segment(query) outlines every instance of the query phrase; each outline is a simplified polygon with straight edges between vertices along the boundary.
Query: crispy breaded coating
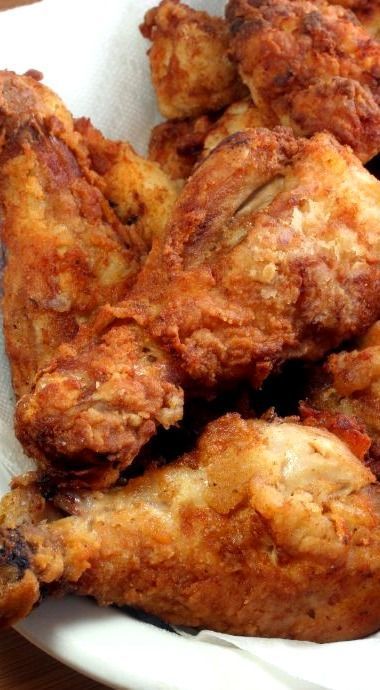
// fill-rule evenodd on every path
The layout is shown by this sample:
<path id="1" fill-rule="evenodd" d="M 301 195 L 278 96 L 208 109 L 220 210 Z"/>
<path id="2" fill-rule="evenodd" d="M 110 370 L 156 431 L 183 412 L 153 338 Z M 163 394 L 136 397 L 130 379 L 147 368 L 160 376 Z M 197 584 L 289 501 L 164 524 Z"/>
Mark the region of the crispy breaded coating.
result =
<path id="1" fill-rule="evenodd" d="M 204 115 L 196 118 L 188 118 L 184 120 L 176 120 L 164 122 L 154 127 L 151 134 L 149 145 L 149 158 L 158 163 L 163 170 L 174 180 L 184 180 L 188 178 L 203 151 L 205 139 L 214 122 L 210 116 Z"/>
<path id="2" fill-rule="evenodd" d="M 380 490 L 372 474 L 341 440 L 325 430 L 289 422 L 271 423 L 259 420 L 244 421 L 237 415 L 228 415 L 211 424 L 203 434 L 196 449 L 177 462 L 158 469 L 150 469 L 144 475 L 108 492 L 68 492 L 55 495 L 54 504 L 72 515 L 58 520 L 44 512 L 43 501 L 36 486 L 19 486 L 0 505 L 0 622 L 3 627 L 26 615 L 39 600 L 41 586 L 45 593 L 91 595 L 102 605 L 130 605 L 160 617 L 168 623 L 212 629 L 237 634 L 293 638 L 322 642 L 359 638 L 380 628 Z"/>
<path id="3" fill-rule="evenodd" d="M 271 371 L 289 359 L 316 360 L 348 338 L 362 333 L 380 314 L 380 182 L 367 171 L 349 149 L 338 144 L 332 136 L 322 132 L 309 140 L 295 138 L 289 129 L 278 128 L 274 130 L 253 129 L 235 134 L 223 141 L 196 170 L 178 197 L 164 243 L 155 246 L 126 302 L 109 311 L 114 320 L 107 323 L 107 341 L 117 340 L 107 364 L 106 381 L 125 368 L 129 375 L 123 381 L 123 396 L 118 395 L 116 386 L 85 398 L 87 433 L 80 429 L 74 442 L 70 428 L 77 415 L 77 392 L 72 402 L 68 393 L 74 382 L 87 381 L 85 390 L 94 391 L 97 379 L 91 363 L 103 360 L 102 345 L 91 336 L 86 344 L 73 342 L 70 359 L 61 354 L 48 370 L 42 373 L 32 394 L 24 397 L 17 407 L 17 433 L 26 450 L 48 463 L 53 459 L 57 466 L 76 464 L 77 471 L 85 458 L 108 465 L 115 451 L 108 424 L 115 414 L 123 425 L 131 426 L 130 415 L 145 412 L 146 400 L 131 404 L 134 387 L 145 372 L 140 370 L 138 348 L 130 358 L 130 328 L 135 332 L 131 319 L 157 344 L 157 364 L 163 356 L 166 368 L 160 370 L 159 383 L 217 389 L 229 382 L 247 378 L 258 388 Z M 131 461 L 135 446 L 126 430 L 116 452 Z M 176 403 L 175 422 L 181 417 Z M 55 400 L 60 402 L 59 416 L 55 409 Z M 155 366 L 149 376 L 158 377 Z M 161 421 L 155 409 L 154 419 Z"/>
<path id="4" fill-rule="evenodd" d="M 104 307 L 89 327 L 90 338 L 84 328 L 72 343 L 62 345 L 57 351 L 57 359 L 37 376 L 32 400 L 25 396 L 19 401 L 16 433 L 29 454 L 39 461 L 40 466 L 53 482 L 62 485 L 106 486 L 116 481 L 121 471 L 130 464 L 141 448 L 155 433 L 157 425 L 170 427 L 183 417 L 183 391 L 176 383 L 179 377 L 171 359 L 137 323 L 120 321 L 111 328 L 114 313 L 111 307 Z"/>
<path id="5" fill-rule="evenodd" d="M 85 117 L 75 121 L 75 129 L 81 134 L 88 149 L 92 169 L 99 175 L 102 190 L 120 220 L 127 228 L 127 240 L 132 241 L 142 261 L 150 251 L 154 237 L 161 235 L 170 217 L 172 209 L 178 193 L 178 189 L 158 165 L 139 156 L 128 142 L 107 140 Z"/>
<path id="6" fill-rule="evenodd" d="M 364 162 L 380 151 L 380 94 L 378 77 L 380 72 L 380 43 L 373 39 L 348 10 L 321 1 L 310 2 L 302 0 L 262 0 L 252 3 L 247 0 L 228 0 L 227 13 L 233 37 L 231 47 L 243 81 L 249 86 L 253 100 L 264 115 L 276 119 L 278 124 L 290 125 L 298 135 L 309 135 L 325 129 L 334 134 L 341 143 L 349 144 Z"/>
<path id="7" fill-rule="evenodd" d="M 348 9 L 352 10 L 356 16 L 366 29 L 368 33 L 378 39 L 380 35 L 380 9 L 379 0 L 328 0 L 333 4 L 341 5 Z"/>
<path id="8" fill-rule="evenodd" d="M 159 298 L 159 315 L 155 303 L 147 317 L 148 329 L 181 358 L 185 371 L 204 385 L 214 385 L 224 379 L 249 378 L 258 385 L 277 364 L 289 358 L 315 359 L 355 333 L 361 332 L 373 322 L 379 309 L 380 185 L 365 169 L 349 149 L 341 146 L 328 134 L 315 135 L 311 140 L 295 139 L 289 130 L 278 128 L 274 130 L 252 129 L 232 135 L 219 145 L 196 171 L 185 186 L 175 207 L 162 255 L 157 258 L 157 270 L 169 279 Z M 147 301 L 158 281 L 153 263 L 140 276 L 136 289 L 140 296 L 145 288 Z"/>
<path id="9" fill-rule="evenodd" d="M 276 125 L 264 118 L 261 112 L 253 103 L 251 99 L 248 97 L 230 105 L 223 113 L 182 120 L 170 121 L 162 123 L 153 128 L 149 146 L 149 157 L 158 162 L 165 171 L 174 179 L 187 179 L 193 171 L 195 165 L 201 160 L 226 137 L 236 132 L 249 128 Z"/>
<path id="10" fill-rule="evenodd" d="M 225 138 L 237 132 L 252 128 L 261 127 L 274 127 L 276 123 L 264 117 L 262 113 L 252 101 L 249 97 L 248 97 L 230 105 L 218 119 L 209 130 L 204 142 L 203 153 L 203 157 L 209 153 Z"/>
<path id="11" fill-rule="evenodd" d="M 124 297 L 139 268 L 138 255 L 122 243 L 120 224 L 97 188 L 89 181 L 85 166 L 86 153 L 80 138 L 74 131 L 71 117 L 57 97 L 45 87 L 32 79 L 1 71 L 0 76 L 0 123 L 2 138 L 0 152 L 0 203 L 2 214 L 1 238 L 6 257 L 3 284 L 4 289 L 3 308 L 6 349 L 11 365 L 14 390 L 18 396 L 30 390 L 36 372 L 46 365 L 59 344 L 74 337 L 79 328 L 99 305 L 120 300 Z"/>
<path id="12" fill-rule="evenodd" d="M 310 394 L 310 401 L 320 409 L 329 412 L 337 412 L 355 418 L 361 422 L 372 439 L 371 456 L 376 459 L 380 459 L 380 321 L 376 323 L 358 343 L 357 348 L 350 351 L 344 351 L 329 356 L 322 372 L 316 375 Z"/>
<path id="13" fill-rule="evenodd" d="M 159 110 L 163 116 L 169 119 L 195 116 L 219 109 L 240 98 L 246 91 L 238 76 L 236 68 L 228 56 L 229 42 L 228 28 L 222 18 L 212 17 L 205 12 L 197 11 L 176 0 L 163 0 L 160 4 L 146 13 L 144 22 L 140 27 L 142 34 L 152 42 L 149 52 L 152 80 L 156 92 Z"/>

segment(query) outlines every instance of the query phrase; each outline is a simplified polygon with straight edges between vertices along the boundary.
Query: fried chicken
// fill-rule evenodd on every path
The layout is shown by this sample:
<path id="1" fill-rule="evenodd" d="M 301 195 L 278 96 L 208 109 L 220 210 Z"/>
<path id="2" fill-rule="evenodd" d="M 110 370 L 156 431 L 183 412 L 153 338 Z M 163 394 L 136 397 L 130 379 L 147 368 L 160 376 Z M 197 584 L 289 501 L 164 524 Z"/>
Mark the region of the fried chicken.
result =
<path id="1" fill-rule="evenodd" d="M 199 117 L 168 121 L 159 124 L 152 129 L 149 145 L 149 158 L 158 163 L 172 180 L 185 180 L 189 177 L 203 150 L 205 138 L 213 125 L 213 119 L 209 116 L 203 115 Z"/>
<path id="2" fill-rule="evenodd" d="M 249 97 L 228 106 L 223 113 L 212 116 L 201 116 L 197 118 L 189 118 L 185 120 L 171 121 L 162 123 L 153 128 L 149 146 L 149 157 L 160 164 L 163 169 L 174 179 L 187 179 L 193 171 L 195 165 L 201 160 L 226 137 L 236 132 L 249 128 L 269 126 L 273 123 L 265 119 Z"/>
<path id="3" fill-rule="evenodd" d="M 2 133 L 0 155 L 0 202 L 2 213 L 1 239 L 7 256 L 3 282 L 4 292 L 3 307 L 6 348 L 11 365 L 14 390 L 18 397 L 29 390 L 37 371 L 46 365 L 59 344 L 74 337 L 79 328 L 100 304 L 119 301 L 124 297 L 139 268 L 138 255 L 122 242 L 120 225 L 103 196 L 88 178 L 86 171 L 86 150 L 78 134 L 74 132 L 72 118 L 58 98 L 48 89 L 30 77 L 20 77 L 8 72 L 0 72 L 0 124 Z"/>
<path id="4" fill-rule="evenodd" d="M 348 338 L 358 335 L 380 316 L 380 184 L 360 163 L 349 149 L 338 144 L 332 136 L 322 132 L 309 140 L 295 138 L 289 129 L 248 129 L 224 140 L 197 169 L 184 188 L 176 204 L 165 240 L 153 249 L 129 297 L 123 304 L 108 310 L 109 318 L 102 332 L 71 344 L 69 358 L 64 347 L 50 367 L 38 376 L 34 391 L 20 401 L 16 413 L 16 431 L 26 450 L 62 472 L 72 465 L 87 472 L 85 461 L 106 465 L 122 458 L 119 469 L 130 463 L 136 450 L 136 418 L 150 418 L 152 435 L 161 417 L 160 406 L 165 410 L 165 426 L 172 424 L 167 408 L 175 409 L 174 420 L 180 419 L 179 386 L 209 391 L 244 378 L 258 388 L 270 372 L 289 359 L 316 360 Z M 149 411 L 150 394 L 145 387 L 144 345 L 131 346 L 131 329 L 135 334 L 137 325 L 154 343 L 156 361 L 148 376 L 158 378 L 158 386 L 174 386 L 174 404 L 159 396 L 153 414 Z M 104 331 L 111 354 L 99 379 L 98 362 L 103 363 Z M 123 427 L 116 449 L 112 430 L 114 417 Z M 133 391 L 142 379 L 142 394 L 136 402 Z M 120 391 L 119 370 L 126 372 Z"/>
<path id="5" fill-rule="evenodd" d="M 75 121 L 75 128 L 82 136 L 89 152 L 92 169 L 100 176 L 100 186 L 122 224 L 127 227 L 127 241 L 132 241 L 142 262 L 150 250 L 155 236 L 161 235 L 169 220 L 174 203 L 178 194 L 178 188 L 158 165 L 139 156 L 128 142 L 107 140 L 85 117 Z"/>
<path id="6" fill-rule="evenodd" d="M 329 412 L 338 413 L 355 418 L 361 422 L 373 441 L 370 453 L 370 461 L 376 462 L 376 473 L 380 475 L 380 322 L 376 322 L 358 343 L 356 348 L 350 351 L 343 351 L 337 354 L 330 355 L 322 371 L 318 371 L 315 375 L 310 393 L 310 400 L 318 409 Z"/>
<path id="7" fill-rule="evenodd" d="M 241 78 L 249 87 L 253 100 L 264 116 L 274 119 L 280 124 L 291 126 L 297 135 L 310 135 L 317 131 L 328 130 L 342 143 L 350 145 L 364 162 L 380 151 L 380 94 L 378 77 L 380 72 L 380 43 L 373 39 L 348 10 L 322 1 L 311 2 L 302 0 L 262 0 L 252 3 L 247 0 L 229 0 L 226 12 L 232 33 L 231 51 L 238 65 Z"/>
<path id="8" fill-rule="evenodd" d="M 238 76 L 236 68 L 228 56 L 229 40 L 228 28 L 222 18 L 212 17 L 205 12 L 197 11 L 176 0 L 163 0 L 157 7 L 149 10 L 140 28 L 143 36 L 153 42 L 149 52 L 152 80 L 156 92 L 159 110 L 163 116 L 170 119 L 194 116 L 217 110 L 242 97 L 246 91 Z"/>
<path id="9" fill-rule="evenodd" d="M 32 399 L 25 396 L 19 401 L 16 433 L 29 454 L 39 461 L 39 465 L 52 481 L 60 485 L 70 484 L 96 487 L 109 485 L 116 481 L 122 469 L 130 464 L 140 449 L 155 433 L 158 424 L 169 428 L 183 417 L 183 391 L 177 384 L 179 374 L 170 356 L 135 322 L 121 320 L 113 325 L 115 311 L 110 307 L 103 307 L 89 328 L 90 338 L 84 328 L 73 342 L 60 346 L 57 359 L 38 376 Z M 43 414 L 40 405 L 46 410 Z"/>
<path id="10" fill-rule="evenodd" d="M 380 33 L 380 6 L 378 0 L 328 0 L 333 4 L 344 6 L 344 7 L 353 11 L 359 20 L 365 27 L 369 34 L 379 39 Z"/>
<path id="11" fill-rule="evenodd" d="M 341 440 L 327 431 L 290 422 L 245 421 L 233 413 L 212 423 L 203 434 L 196 449 L 176 462 L 160 469 L 149 469 L 144 475 L 108 492 L 64 492 L 54 497 L 55 506 L 73 515 L 58 519 L 44 502 L 36 486 L 20 486 L 3 499 L 0 508 L 0 623 L 7 626 L 29 613 L 42 593 L 92 595 L 100 605 L 132 605 L 173 624 L 207 628 L 237 634 L 295 638 L 322 642 L 359 638 L 380 628 L 380 490 L 372 474 Z"/>

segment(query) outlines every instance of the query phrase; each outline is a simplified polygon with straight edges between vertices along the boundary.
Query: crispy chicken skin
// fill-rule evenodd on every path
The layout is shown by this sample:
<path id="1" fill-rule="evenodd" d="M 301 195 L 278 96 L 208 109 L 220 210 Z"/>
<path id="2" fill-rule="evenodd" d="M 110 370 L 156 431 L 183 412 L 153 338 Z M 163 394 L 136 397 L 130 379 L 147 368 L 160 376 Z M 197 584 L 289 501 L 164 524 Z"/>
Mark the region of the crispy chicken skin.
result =
<path id="1" fill-rule="evenodd" d="M 322 370 L 315 377 L 310 395 L 311 403 L 321 410 L 341 414 L 353 417 L 360 421 L 372 439 L 371 456 L 378 463 L 377 471 L 380 470 L 380 408 L 380 322 L 376 322 L 358 343 L 356 348 L 351 351 L 344 351 L 330 356 Z"/>
<path id="2" fill-rule="evenodd" d="M 141 346 L 130 351 L 131 331 L 136 332 L 136 324 L 155 345 L 156 360 L 148 376 L 157 377 L 159 386 L 175 385 L 174 421 L 180 418 L 178 385 L 213 389 L 245 377 L 258 387 L 271 371 L 289 358 L 317 359 L 348 338 L 361 334 L 380 314 L 380 184 L 361 164 L 349 149 L 338 144 L 331 135 L 321 133 L 308 140 L 295 138 L 289 129 L 250 129 L 231 136 L 215 149 L 187 182 L 176 204 L 164 243 L 154 247 L 127 301 L 109 310 L 106 334 L 110 354 L 102 380 L 97 372 L 98 362 L 103 362 L 103 345 L 98 336 L 72 342 L 68 360 L 65 351 L 38 377 L 34 391 L 20 401 L 16 413 L 16 431 L 27 452 L 64 469 L 72 462 L 78 472 L 83 461 L 111 464 L 115 453 L 131 462 L 135 448 L 135 415 L 145 417 L 150 398 L 145 391 L 135 402 L 133 391 L 145 378 Z M 156 421 L 151 427 L 152 434 L 161 418 L 160 405 L 165 409 L 165 427 L 173 422 L 166 414 L 167 400 L 157 396 L 158 405 L 148 416 Z M 123 428 L 117 448 L 108 427 L 114 416 Z M 119 369 L 127 372 L 120 390 Z M 103 383 L 94 394 L 98 379 Z M 78 400 L 85 417 L 78 413 Z"/>
<path id="3" fill-rule="evenodd" d="M 201 160 L 226 137 L 234 133 L 249 128 L 269 126 L 277 124 L 264 118 L 261 112 L 254 104 L 251 99 L 247 97 L 230 105 L 223 113 L 216 116 L 201 116 L 197 118 L 189 118 L 185 120 L 170 121 L 162 123 L 153 128 L 149 146 L 149 157 L 160 164 L 172 179 L 185 179 L 189 177 L 197 163 Z"/>
<path id="4" fill-rule="evenodd" d="M 2 213 L 1 238 L 6 256 L 6 265 L 3 278 L 4 295 L 3 302 L 4 328 L 7 353 L 10 358 L 14 390 L 18 396 L 28 391 L 38 370 L 46 365 L 58 345 L 74 337 L 79 327 L 100 304 L 122 300 L 138 269 L 138 256 L 122 242 L 120 224 L 97 187 L 91 184 L 86 173 L 86 152 L 78 134 L 74 132 L 71 116 L 51 91 L 31 78 L 0 72 L 0 125 L 2 134 L 0 153 L 0 205 Z"/>
<path id="5" fill-rule="evenodd" d="M 236 68 L 228 56 L 229 39 L 228 28 L 222 18 L 212 17 L 205 12 L 197 11 L 175 0 L 163 0 L 158 6 L 148 11 L 140 28 L 143 35 L 152 42 L 149 55 L 153 85 L 155 89 L 161 114 L 168 119 L 195 116 L 219 109 L 240 98 L 246 91 L 238 76 Z"/>
<path id="6" fill-rule="evenodd" d="M 128 142 L 107 140 L 85 117 L 75 121 L 75 130 L 81 134 L 89 152 L 91 167 L 100 177 L 100 187 L 122 223 L 127 229 L 127 240 L 136 247 L 136 253 L 142 261 L 150 251 L 154 237 L 161 235 L 168 221 L 179 190 L 158 165 L 139 156 Z"/>
<path id="7" fill-rule="evenodd" d="M 116 481 L 121 471 L 130 464 L 141 448 L 155 433 L 157 425 L 168 427 L 173 425 L 183 417 L 183 391 L 177 384 L 179 376 L 172 358 L 135 322 L 119 320 L 113 325 L 115 317 L 111 306 L 100 309 L 95 320 L 89 327 L 90 335 L 83 327 L 74 342 L 60 346 L 56 359 L 37 378 L 32 399 L 25 395 L 19 402 L 16 424 L 16 433 L 29 454 L 38 460 L 41 468 L 54 483 L 98 487 L 109 485 Z"/>
<path id="8" fill-rule="evenodd" d="M 49 514 L 36 485 L 18 486 L 0 504 L 0 620 L 3 627 L 26 615 L 39 600 L 41 592 L 57 594 L 72 592 L 93 597 L 102 605 L 132 605 L 170 622 L 238 634 L 294 638 L 322 642 L 358 638 L 377 630 L 380 625 L 380 512 L 379 489 L 372 474 L 341 440 L 327 431 L 290 422 L 244 421 L 234 413 L 212 423 L 203 434 L 196 449 L 175 463 L 159 469 L 149 469 L 145 475 L 109 492 L 63 492 L 55 496 L 54 505 L 73 515 L 59 519 Z"/>
<path id="9" fill-rule="evenodd" d="M 353 11 L 358 19 L 365 27 L 369 34 L 379 39 L 380 33 L 380 9 L 379 0 L 333 0 L 335 1 L 329 0 L 332 4 L 340 5 Z"/>
<path id="10" fill-rule="evenodd" d="M 241 77 L 249 87 L 253 100 L 264 115 L 277 119 L 278 124 L 291 125 L 297 135 L 308 135 L 325 129 L 333 133 L 341 143 L 349 144 L 364 162 L 380 151 L 380 95 L 378 78 L 380 70 L 380 43 L 373 39 L 347 9 L 320 1 L 312 2 L 301 0 L 258 0 L 252 3 L 247 0 L 229 0 L 226 11 L 232 34 L 231 51 L 238 65 Z"/>
<path id="11" fill-rule="evenodd" d="M 149 145 L 149 158 L 158 163 L 165 172 L 174 180 L 185 180 L 190 176 L 194 167 L 203 151 L 205 138 L 213 125 L 213 118 L 207 115 L 197 117 L 163 122 L 154 127 L 151 134 Z"/>

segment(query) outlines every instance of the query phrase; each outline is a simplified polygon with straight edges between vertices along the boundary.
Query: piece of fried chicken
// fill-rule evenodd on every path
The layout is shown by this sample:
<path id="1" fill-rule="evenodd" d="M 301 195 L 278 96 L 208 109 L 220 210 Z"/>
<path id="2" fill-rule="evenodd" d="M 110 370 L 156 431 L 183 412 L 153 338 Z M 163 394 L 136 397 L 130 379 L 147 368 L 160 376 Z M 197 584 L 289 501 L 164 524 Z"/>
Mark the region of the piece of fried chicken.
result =
<path id="1" fill-rule="evenodd" d="M 367 161 L 380 151 L 380 94 L 378 76 L 380 72 L 380 43 L 371 37 L 350 11 L 322 0 L 258 0 L 252 3 L 248 0 L 229 0 L 226 12 L 232 33 L 231 52 L 239 67 L 240 76 L 249 88 L 254 102 L 266 117 L 275 118 L 278 124 L 291 126 L 296 134 L 309 136 L 317 131 L 327 130 L 333 133 L 341 143 L 350 145 L 362 161 Z"/>
<path id="2" fill-rule="evenodd" d="M 163 0 L 160 4 L 146 13 L 144 21 L 140 28 L 143 36 L 149 39 L 152 43 L 149 53 L 152 81 L 156 92 L 159 110 L 163 116 L 170 119 L 194 116 L 217 110 L 242 97 L 247 92 L 238 76 L 236 68 L 228 56 L 229 40 L 228 27 L 222 18 L 212 17 L 205 12 L 197 11 L 176 0 Z"/>
<path id="3" fill-rule="evenodd" d="M 252 129 L 232 135 L 214 150 L 188 181 L 176 203 L 165 241 L 155 245 L 127 302 L 108 309 L 106 321 L 93 333 L 63 349 L 49 368 L 38 376 L 34 390 L 19 402 L 16 413 L 16 432 L 27 452 L 37 458 L 50 473 L 65 473 L 72 465 L 86 477 L 95 463 L 117 472 L 128 466 L 141 443 L 140 426 L 144 421 L 144 442 L 162 420 L 167 427 L 181 418 L 181 385 L 188 390 L 220 389 L 225 383 L 247 378 L 258 388 L 270 372 L 289 359 L 316 360 L 348 338 L 362 334 L 380 315 L 380 182 L 365 169 L 349 148 L 339 145 L 331 135 L 321 133 L 308 140 L 295 138 L 289 129 Z M 159 393 L 153 398 L 146 384 L 146 361 L 151 341 L 153 350 L 148 385 L 157 382 Z"/>
<path id="4" fill-rule="evenodd" d="M 261 112 L 254 104 L 251 99 L 248 97 L 228 106 L 222 114 L 204 115 L 197 118 L 189 118 L 185 120 L 175 120 L 162 123 L 153 128 L 149 145 L 149 158 L 158 163 L 172 179 L 188 179 L 196 164 L 206 157 L 223 139 L 236 132 L 250 128 L 276 126 L 264 118 Z"/>
<path id="5" fill-rule="evenodd" d="M 0 152 L 0 203 L 2 215 L 1 236 L 6 259 L 3 281 L 4 293 L 3 308 L 6 349 L 11 365 L 14 390 L 18 397 L 29 390 L 36 372 L 46 365 L 59 344 L 74 337 L 79 328 L 99 305 L 123 299 L 140 266 L 138 254 L 122 242 L 122 227 L 100 192 L 87 177 L 86 150 L 78 134 L 74 132 L 72 118 L 59 99 L 46 87 L 29 77 L 21 77 L 8 72 L 0 72 L 0 125 L 2 134 Z"/>
<path id="6" fill-rule="evenodd" d="M 329 412 L 338 413 L 355 418 L 362 423 L 372 440 L 370 458 L 375 464 L 376 473 L 380 472 L 380 326 L 380 322 L 376 322 L 358 343 L 356 348 L 350 351 L 343 351 L 337 354 L 330 355 L 322 371 L 318 372 L 315 376 L 310 393 L 310 401 L 320 410 Z"/>
<path id="7" fill-rule="evenodd" d="M 143 261 L 151 249 L 154 238 L 162 234 L 169 220 L 179 189 L 169 178 L 158 164 L 143 158 L 137 154 L 128 142 L 107 140 L 85 117 L 75 121 L 75 130 L 80 133 L 89 152 L 91 167 L 100 177 L 100 184 L 103 183 L 102 190 L 122 224 L 127 227 L 127 241 L 132 241 Z"/>
<path id="8" fill-rule="evenodd" d="M 235 413 L 213 422 L 203 434 L 196 449 L 172 465 L 147 471 L 145 475 L 107 493 L 98 492 L 57 494 L 54 505 L 73 515 L 58 519 L 43 499 L 36 486 L 20 486 L 4 498 L 0 506 L 0 623 L 8 626 L 29 613 L 43 593 L 92 595 L 100 605 L 132 605 L 173 624 L 207 628 L 237 634 L 295 638 L 322 642 L 359 638 L 380 628 L 380 492 L 372 474 L 341 440 L 327 431 L 290 422 L 244 421 Z"/>
<path id="9" fill-rule="evenodd" d="M 365 27 L 369 34 L 379 39 L 380 33 L 380 9 L 379 0 L 328 0 L 333 4 L 341 5 L 353 11 L 359 20 Z"/>

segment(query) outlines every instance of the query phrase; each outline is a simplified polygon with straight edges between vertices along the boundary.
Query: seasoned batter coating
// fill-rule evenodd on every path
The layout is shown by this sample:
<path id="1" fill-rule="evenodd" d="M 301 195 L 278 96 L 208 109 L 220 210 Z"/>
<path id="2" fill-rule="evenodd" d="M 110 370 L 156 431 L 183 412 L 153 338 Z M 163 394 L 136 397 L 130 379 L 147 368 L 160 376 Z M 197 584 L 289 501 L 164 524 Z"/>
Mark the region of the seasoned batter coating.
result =
<path id="1" fill-rule="evenodd" d="M 162 123 L 156 126 L 152 131 L 149 147 L 149 157 L 160 164 L 167 173 L 174 179 L 185 179 L 189 177 L 197 163 L 201 160 L 226 137 L 236 132 L 249 128 L 268 126 L 276 124 L 264 119 L 261 112 L 253 103 L 251 99 L 248 97 L 230 105 L 222 114 L 188 119 Z"/>
<path id="2" fill-rule="evenodd" d="M 73 342 L 69 361 L 61 354 L 47 371 L 40 373 L 34 391 L 20 402 L 16 414 L 18 435 L 27 451 L 64 468 L 72 462 L 79 466 L 85 456 L 104 464 L 112 463 L 115 451 L 108 432 L 108 415 L 130 426 L 130 413 L 141 414 L 150 400 L 143 397 L 134 408 L 130 393 L 143 375 L 138 365 L 140 356 L 135 348 L 130 355 L 130 329 L 137 325 L 155 342 L 157 363 L 163 358 L 171 363 L 160 369 L 159 386 L 164 381 L 190 389 L 196 384 L 198 390 L 219 389 L 226 383 L 246 379 L 259 387 L 268 374 L 288 359 L 316 360 L 348 338 L 361 334 L 380 316 L 380 184 L 360 163 L 350 150 L 338 144 L 331 135 L 321 133 L 308 140 L 295 138 L 289 129 L 250 129 L 225 139 L 194 172 L 177 201 L 165 240 L 153 249 L 128 300 L 113 309 L 106 330 L 108 343 L 116 339 L 96 400 L 91 395 L 97 380 L 91 364 L 102 360 L 104 350 L 97 334 L 84 342 Z M 134 437 L 126 433 L 117 452 L 131 462 L 135 448 Z M 123 384 L 123 396 L 118 395 L 117 377 L 120 366 L 129 372 Z M 75 367 L 74 381 L 87 381 L 83 390 L 70 399 Z M 78 396 L 85 415 L 84 425 L 76 413 Z M 76 419 L 75 441 L 69 425 Z M 59 399 L 59 415 L 51 402 Z M 160 422 L 157 409 L 153 417 Z M 150 376 L 157 376 L 154 366 Z"/>
<path id="3" fill-rule="evenodd" d="M 315 406 L 324 411 L 340 413 L 355 418 L 361 422 L 372 439 L 371 456 L 374 461 L 380 460 L 380 322 L 376 322 L 358 343 L 356 348 L 350 351 L 343 351 L 337 354 L 330 355 L 322 371 L 315 376 L 310 396 L 310 400 Z M 380 471 L 380 464 L 376 470 Z"/>
<path id="4" fill-rule="evenodd" d="M 290 125 L 298 135 L 308 135 L 325 129 L 333 133 L 341 143 L 349 144 L 364 162 L 380 151 L 380 96 L 378 76 L 380 72 L 380 43 L 372 38 L 347 9 L 318 0 L 311 2 L 300 0 L 262 0 L 252 3 L 247 0 L 229 0 L 226 11 L 233 37 L 231 47 L 243 81 L 248 85 L 255 103 L 265 116 L 275 118 L 278 124 Z"/>
<path id="5" fill-rule="evenodd" d="M 105 196 L 110 203 L 118 217 L 127 230 L 127 241 L 131 242 L 142 263 L 151 248 L 154 237 L 161 235 L 170 217 L 174 203 L 178 194 L 178 189 L 158 165 L 139 156 L 128 142 L 107 140 L 85 117 L 75 121 L 75 128 L 82 136 L 89 152 L 91 167 L 100 177 L 99 183 Z"/>
<path id="6" fill-rule="evenodd" d="M 159 110 L 163 116 L 169 119 L 190 117 L 217 110 L 242 97 L 246 90 L 239 79 L 236 68 L 228 56 L 229 42 L 228 28 L 222 18 L 212 17 L 205 12 L 197 11 L 176 0 L 163 0 L 157 7 L 149 10 L 141 27 L 141 33 L 153 43 L 149 51 L 152 80 L 156 92 Z"/>
<path id="7" fill-rule="evenodd" d="M 238 415 L 229 415 L 211 424 L 201 438 L 196 449 L 179 461 L 162 468 L 148 470 L 145 475 L 107 493 L 95 492 L 63 492 L 54 498 L 55 505 L 73 516 L 56 519 L 34 486 L 21 486 L 4 498 L 0 507 L 0 623 L 7 626 L 28 613 L 39 600 L 42 585 L 45 593 L 74 593 L 93 596 L 100 605 L 132 605 L 171 623 L 211 629 L 238 634 L 293 638 L 321 642 L 359 638 L 380 628 L 380 490 L 372 474 L 341 440 L 327 431 L 290 422 L 273 423 L 257 420 L 243 421 Z"/>
<path id="8" fill-rule="evenodd" d="M 16 420 L 16 433 L 29 454 L 39 461 L 40 466 L 54 484 L 65 485 L 106 486 L 115 482 L 123 468 L 129 465 L 142 447 L 155 433 L 157 425 L 168 427 L 174 425 L 183 417 L 183 390 L 176 384 L 180 377 L 172 360 L 147 333 L 134 322 L 122 320 L 112 327 L 115 312 L 108 306 L 100 310 L 95 320 L 88 326 L 89 336 L 84 328 L 72 343 L 63 345 L 58 349 L 57 358 L 39 375 L 32 400 L 25 396 L 19 401 L 18 414 L 22 422 Z M 29 427 L 34 429 L 32 435 L 28 431 Z"/>
<path id="9" fill-rule="evenodd" d="M 135 277 L 139 266 L 138 254 L 122 241 L 122 227 L 97 187 L 93 185 L 87 173 L 85 147 L 79 135 L 74 132 L 72 118 L 58 98 L 47 88 L 30 77 L 21 77 L 8 72 L 0 72 L 0 123 L 2 134 L 0 153 L 0 203 L 2 215 L 1 238 L 6 257 L 6 266 L 3 278 L 4 297 L 3 302 L 4 328 L 7 353 L 10 359 L 14 389 L 18 396 L 30 390 L 36 372 L 46 365 L 58 345 L 72 338 L 99 305 L 122 299 Z"/>
<path id="10" fill-rule="evenodd" d="M 213 118 L 206 115 L 197 117 L 163 122 L 153 128 L 149 144 L 149 158 L 158 163 L 165 172 L 174 180 L 185 180 L 190 176 L 194 167 L 202 153 L 205 139 L 213 124 Z"/>
<path id="11" fill-rule="evenodd" d="M 352 10 L 361 23 L 364 25 L 369 34 L 379 39 L 380 33 L 380 7 L 379 0 L 334 0 L 333 4 L 341 5 Z"/>

